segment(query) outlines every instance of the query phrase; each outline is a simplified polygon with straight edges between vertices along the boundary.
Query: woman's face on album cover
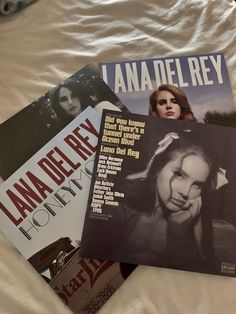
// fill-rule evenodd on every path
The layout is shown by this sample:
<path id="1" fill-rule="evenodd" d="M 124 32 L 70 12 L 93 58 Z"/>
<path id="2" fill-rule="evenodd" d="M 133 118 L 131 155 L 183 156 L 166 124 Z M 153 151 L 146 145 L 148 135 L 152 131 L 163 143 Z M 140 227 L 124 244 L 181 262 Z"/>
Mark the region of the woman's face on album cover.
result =
<path id="1" fill-rule="evenodd" d="M 158 116 L 164 118 L 175 119 L 179 119 L 181 115 L 181 108 L 179 104 L 178 104 L 174 95 L 170 92 L 166 90 L 163 90 L 162 92 L 161 90 L 157 97 L 157 102 L 156 107 Z"/>
<path id="2" fill-rule="evenodd" d="M 165 207 L 170 212 L 177 212 L 183 209 L 188 209 L 188 204 L 199 196 L 201 195 L 203 185 L 206 182 L 210 172 L 210 169 L 208 164 L 201 154 L 195 154 L 183 156 L 183 153 L 175 152 L 173 157 L 160 171 L 157 176 L 156 183 L 156 187 L 159 199 L 159 200 Z"/>
<path id="3" fill-rule="evenodd" d="M 69 88 L 65 87 L 61 87 L 59 91 L 59 103 L 60 105 L 66 112 L 68 114 L 75 117 L 81 112 L 81 104 L 79 98 L 75 95 L 73 93 Z"/>

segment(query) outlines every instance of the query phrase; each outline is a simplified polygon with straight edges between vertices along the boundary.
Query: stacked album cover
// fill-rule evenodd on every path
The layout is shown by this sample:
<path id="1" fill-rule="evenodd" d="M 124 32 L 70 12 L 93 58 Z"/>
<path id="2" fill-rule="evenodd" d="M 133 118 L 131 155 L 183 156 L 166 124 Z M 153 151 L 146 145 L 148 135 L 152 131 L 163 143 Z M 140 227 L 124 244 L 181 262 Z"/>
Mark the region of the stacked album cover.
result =
<path id="1" fill-rule="evenodd" d="M 0 188 L 0 229 L 49 284 L 74 313 L 96 313 L 117 289 L 136 266 L 140 264 L 221 275 L 236 276 L 236 217 L 234 209 L 235 199 L 234 187 L 236 182 L 236 151 L 234 144 L 236 137 L 236 113 L 223 52 L 202 55 L 180 56 L 100 63 L 98 73 L 88 65 L 0 125 L 0 174 L 2 181 Z"/>

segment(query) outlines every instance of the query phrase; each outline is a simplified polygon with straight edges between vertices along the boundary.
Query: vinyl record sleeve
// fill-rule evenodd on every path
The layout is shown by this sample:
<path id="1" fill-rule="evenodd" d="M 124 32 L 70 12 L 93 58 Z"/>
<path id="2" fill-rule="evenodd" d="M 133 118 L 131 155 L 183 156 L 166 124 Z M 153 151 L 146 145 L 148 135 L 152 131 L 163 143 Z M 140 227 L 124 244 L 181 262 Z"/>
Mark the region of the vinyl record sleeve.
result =
<path id="1" fill-rule="evenodd" d="M 174 91 L 177 95 L 183 94 L 187 99 L 187 105 L 188 109 L 197 121 L 231 126 L 235 126 L 235 106 L 225 58 L 223 52 L 218 51 L 209 53 L 190 55 L 159 56 L 142 59 L 118 60 L 107 62 L 101 62 L 99 65 L 99 74 L 127 107 L 130 112 L 148 115 L 156 114 L 155 108 L 151 108 L 152 104 L 151 95 L 159 90 L 160 86 L 166 85 L 178 87 Z M 186 117 L 178 117 L 181 119 L 189 119 L 186 114 Z M 182 105 L 186 107 L 186 100 Z"/>
<path id="2" fill-rule="evenodd" d="M 129 113 L 120 113 L 107 111 L 103 115 L 93 176 L 82 238 L 81 251 L 82 256 L 106 259 L 136 264 L 140 264 L 223 275 L 235 276 L 236 248 L 236 221 L 235 206 L 236 198 L 234 189 L 236 182 L 236 149 L 234 144 L 236 139 L 236 133 L 234 128 L 153 117 Z"/>

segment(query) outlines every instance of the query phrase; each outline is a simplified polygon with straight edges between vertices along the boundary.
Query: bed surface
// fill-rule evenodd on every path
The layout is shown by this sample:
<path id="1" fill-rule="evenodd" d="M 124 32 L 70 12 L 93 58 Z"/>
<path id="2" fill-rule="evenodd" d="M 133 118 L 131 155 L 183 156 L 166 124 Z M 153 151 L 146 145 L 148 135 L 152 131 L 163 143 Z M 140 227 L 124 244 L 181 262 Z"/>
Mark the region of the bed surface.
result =
<path id="1" fill-rule="evenodd" d="M 235 1 L 225 0 L 194 0 L 190 1 L 182 0 L 163 1 L 159 0 L 49 0 L 39 0 L 19 12 L 8 17 L 0 16 L 0 122 L 4 121 L 85 65 L 90 64 L 96 68 L 99 62 L 187 54 L 209 53 L 215 51 L 223 51 L 227 64 L 235 102 L 236 104 L 236 57 L 235 53 L 236 33 L 236 14 Z M 102 314 L 118 313 L 137 314 L 141 313 L 200 314 L 204 313 L 227 314 L 235 313 L 236 278 L 232 278 L 139 266 L 101 310 Z M 0 314 L 23 314 L 71 313 L 50 288 L 31 267 L 2 234 L 0 234 L 1 255 L 0 260 Z"/>

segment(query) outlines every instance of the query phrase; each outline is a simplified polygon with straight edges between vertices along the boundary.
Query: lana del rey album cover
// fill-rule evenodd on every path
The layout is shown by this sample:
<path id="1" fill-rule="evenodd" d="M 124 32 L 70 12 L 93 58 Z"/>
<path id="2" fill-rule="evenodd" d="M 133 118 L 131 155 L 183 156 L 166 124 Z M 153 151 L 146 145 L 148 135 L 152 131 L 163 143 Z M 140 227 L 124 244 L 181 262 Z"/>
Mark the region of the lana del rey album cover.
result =
<path id="1" fill-rule="evenodd" d="M 94 169 L 81 243 L 81 256 L 139 264 L 164 267 L 183 270 L 230 276 L 236 276 L 236 216 L 235 209 L 236 197 L 235 193 L 236 177 L 236 149 L 235 145 L 236 137 L 235 128 L 153 117 L 129 113 L 122 113 L 106 111 L 102 118 Z"/>
<path id="2" fill-rule="evenodd" d="M 218 51 L 201 54 L 165 56 L 159 56 L 134 60 L 119 60 L 103 62 L 99 64 L 99 74 L 127 107 L 130 112 L 148 115 L 175 119 L 196 121 L 231 126 L 236 126 L 236 120 L 235 103 L 233 97 L 227 66 L 227 60 L 225 60 L 223 52 Z M 169 94 L 169 103 L 163 102 L 163 95 Z"/>

